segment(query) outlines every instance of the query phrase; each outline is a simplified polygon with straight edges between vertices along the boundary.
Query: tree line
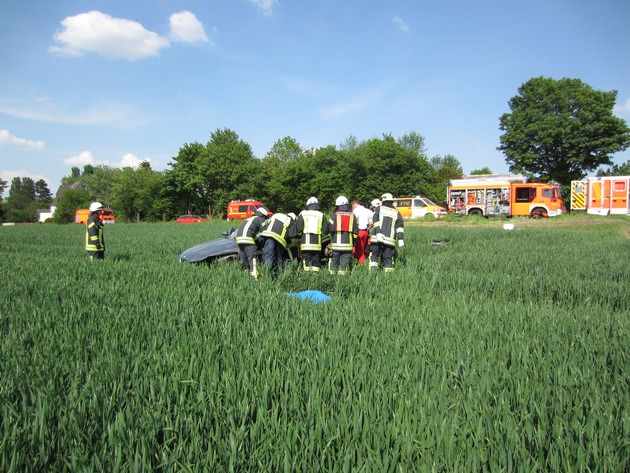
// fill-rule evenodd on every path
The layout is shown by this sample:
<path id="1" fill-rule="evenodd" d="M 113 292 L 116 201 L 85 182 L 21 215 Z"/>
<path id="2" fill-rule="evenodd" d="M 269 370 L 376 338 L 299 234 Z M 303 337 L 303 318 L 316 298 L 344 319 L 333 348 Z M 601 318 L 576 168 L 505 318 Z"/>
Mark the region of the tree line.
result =
<path id="1" fill-rule="evenodd" d="M 122 221 L 147 221 L 170 220 L 183 213 L 193 213 L 215 217 L 223 217 L 229 201 L 253 198 L 264 201 L 272 211 L 299 211 L 310 196 L 317 196 L 324 208 L 331 209 L 337 196 L 341 195 L 367 202 L 387 191 L 399 196 L 421 194 L 438 203 L 444 203 L 448 181 L 464 176 L 459 160 L 452 155 L 427 157 L 423 136 L 413 131 L 397 138 L 385 133 L 381 138 L 359 141 L 352 135 L 339 146 L 332 145 L 316 149 L 303 149 L 295 139 L 288 136 L 276 142 L 263 159 L 255 158 L 249 145 L 231 129 L 217 129 L 206 144 L 196 142 L 184 144 L 165 171 L 154 171 L 147 160 L 136 168 L 119 169 L 106 166 L 85 166 L 83 170 L 73 168 L 70 176 L 64 177 L 58 194 L 53 222 L 63 223 L 72 221 L 75 209 L 87 206 L 96 199 L 112 209 Z M 597 169 L 599 175 L 630 174 L 630 161 L 620 166 L 613 164 L 611 155 L 630 147 L 630 130 L 625 121 L 613 114 L 617 91 L 598 91 L 578 79 L 556 79 L 537 77 L 525 82 L 508 102 L 510 112 L 499 117 L 500 145 L 510 172 L 523 174 L 533 181 L 555 182 L 561 185 L 565 201 L 570 191 L 570 183 Z M 48 200 L 40 182 L 18 178 L 12 182 L 7 202 L 0 206 L 0 217 L 21 221 L 34 221 L 36 210 Z M 485 168 L 469 174 L 492 173 Z M 0 181 L 0 191 L 4 191 L 8 183 Z"/>
<path id="2" fill-rule="evenodd" d="M 360 142 L 351 136 L 340 146 L 331 146 L 315 149 L 304 149 L 291 136 L 278 140 L 263 159 L 256 158 L 250 146 L 231 129 L 217 129 L 206 144 L 196 142 L 184 144 L 164 171 L 154 171 L 146 160 L 136 168 L 127 167 L 119 169 L 108 166 L 86 166 L 81 170 L 73 167 L 71 175 L 63 178 L 53 222 L 61 223 L 73 221 L 75 209 L 85 207 L 92 201 L 97 200 L 112 208 L 121 221 L 169 221 L 186 212 L 217 218 L 224 218 L 229 201 L 251 198 L 263 201 L 273 211 L 301 211 L 310 195 L 317 196 L 324 208 L 332 208 L 337 196 L 342 195 L 368 202 L 386 192 L 402 195 L 422 194 L 438 202 L 445 201 L 447 183 L 453 178 L 461 177 L 464 173 L 460 162 L 452 155 L 427 158 L 424 147 L 424 138 L 415 131 L 396 139 L 389 135 Z M 476 172 L 490 172 L 486 169 Z"/>

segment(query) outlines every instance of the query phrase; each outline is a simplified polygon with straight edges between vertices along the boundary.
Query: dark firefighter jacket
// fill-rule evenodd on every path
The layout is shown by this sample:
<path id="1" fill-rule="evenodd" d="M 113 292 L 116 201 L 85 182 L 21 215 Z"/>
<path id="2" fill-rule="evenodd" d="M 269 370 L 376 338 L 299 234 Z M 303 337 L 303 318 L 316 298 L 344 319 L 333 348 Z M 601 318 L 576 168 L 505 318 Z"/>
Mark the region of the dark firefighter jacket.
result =
<path id="1" fill-rule="evenodd" d="M 263 229 L 261 236 L 268 238 L 272 238 L 275 240 L 285 248 L 287 247 L 287 241 L 297 236 L 295 222 L 290 216 L 282 213 L 276 213 L 263 223 Z"/>
<path id="2" fill-rule="evenodd" d="M 237 230 L 236 239 L 237 244 L 253 245 L 256 244 L 256 239 L 258 235 L 262 230 L 263 224 L 265 220 L 263 217 L 257 216 L 252 216 L 244 221 Z"/>
<path id="3" fill-rule="evenodd" d="M 105 246 L 103 230 L 103 224 L 99 217 L 97 212 L 91 212 L 86 223 L 86 245 L 85 247 L 86 251 L 95 252 L 100 252 L 105 250 Z"/>
<path id="4" fill-rule="evenodd" d="M 404 240 L 404 222 L 402 217 L 398 210 L 394 208 L 391 203 L 387 202 L 376 208 L 373 218 L 374 224 L 373 231 L 374 235 L 383 234 L 383 244 L 390 246 L 396 246 L 396 240 Z"/>

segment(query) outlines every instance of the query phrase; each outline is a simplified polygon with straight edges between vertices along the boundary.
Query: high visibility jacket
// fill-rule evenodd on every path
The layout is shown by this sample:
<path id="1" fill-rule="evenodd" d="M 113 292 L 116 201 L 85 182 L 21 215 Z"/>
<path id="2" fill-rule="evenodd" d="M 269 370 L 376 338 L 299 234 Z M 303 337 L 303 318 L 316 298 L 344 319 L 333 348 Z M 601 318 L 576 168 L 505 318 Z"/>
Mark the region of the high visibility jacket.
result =
<path id="1" fill-rule="evenodd" d="M 264 220 L 261 216 L 252 216 L 245 220 L 240 226 L 237 231 L 236 238 L 237 245 L 238 244 L 252 245 L 256 244 L 255 239 L 260 231 L 261 231 Z"/>
<path id="2" fill-rule="evenodd" d="M 103 230 L 103 224 L 96 212 L 91 212 L 86 223 L 86 240 L 85 247 L 86 251 L 95 252 L 102 252 L 105 250 L 105 246 Z"/>
<path id="3" fill-rule="evenodd" d="M 337 210 L 331 217 L 329 224 L 331 228 L 332 239 L 331 240 L 331 249 L 334 251 L 352 251 L 354 244 L 354 239 L 358 233 L 358 225 L 356 220 L 352 211 L 347 211 Z"/>
<path id="4" fill-rule="evenodd" d="M 301 251 L 320 251 L 322 244 L 322 234 L 328 233 L 328 222 L 323 213 L 318 210 L 303 210 L 298 217 L 296 223 L 296 228 L 297 232 L 300 236 Z"/>
<path id="5" fill-rule="evenodd" d="M 390 246 L 395 246 L 396 239 L 400 240 L 404 240 L 404 221 L 398 210 L 390 206 L 384 204 L 376 208 L 374 215 L 374 228 L 373 226 L 374 235 L 383 234 L 383 244 Z"/>
<path id="6" fill-rule="evenodd" d="M 276 213 L 270 218 L 264 222 L 261 236 L 268 238 L 272 238 L 286 248 L 288 240 L 296 236 L 295 223 L 292 218 L 287 215 L 280 213 Z"/>

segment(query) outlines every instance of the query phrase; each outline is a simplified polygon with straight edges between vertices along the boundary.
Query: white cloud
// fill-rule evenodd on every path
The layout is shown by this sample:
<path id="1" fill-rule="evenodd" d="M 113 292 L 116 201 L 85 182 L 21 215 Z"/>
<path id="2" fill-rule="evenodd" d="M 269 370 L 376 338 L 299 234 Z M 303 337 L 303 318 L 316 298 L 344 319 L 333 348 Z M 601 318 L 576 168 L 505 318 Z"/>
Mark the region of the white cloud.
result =
<path id="1" fill-rule="evenodd" d="M 399 29 L 404 32 L 408 32 L 410 29 L 406 22 L 401 18 L 399 16 L 395 16 L 392 20 L 393 24 Z"/>
<path id="2" fill-rule="evenodd" d="M 53 36 L 59 46 L 50 46 L 49 51 L 65 56 L 76 57 L 89 52 L 100 54 L 111 59 L 122 59 L 135 60 L 159 55 L 161 49 L 171 46 L 169 40 L 153 32 L 147 30 L 139 23 L 131 20 L 115 18 L 98 11 L 92 11 L 74 16 L 66 17 L 61 23 L 64 29 Z"/>
<path id="3" fill-rule="evenodd" d="M 59 105 L 51 100 L 44 102 L 39 101 L 34 105 L 0 106 L 0 112 L 15 117 L 38 121 L 79 125 L 104 125 L 125 128 L 144 125 L 147 121 L 134 115 L 127 104 L 99 104 L 69 112 L 69 105 Z"/>
<path id="4" fill-rule="evenodd" d="M 64 163 L 73 166 L 77 166 L 94 165 L 95 161 L 94 157 L 91 151 L 83 151 L 78 155 L 74 156 L 64 159 Z"/>
<path id="5" fill-rule="evenodd" d="M 278 0 L 247 0 L 251 3 L 257 6 L 257 7 L 264 15 L 269 16 L 272 14 L 273 7 L 278 4 Z"/>
<path id="6" fill-rule="evenodd" d="M 623 105 L 615 105 L 614 110 L 617 114 L 623 117 L 626 116 L 630 117 L 630 99 L 629 97 Z"/>
<path id="7" fill-rule="evenodd" d="M 35 141 L 17 137 L 13 135 L 7 130 L 0 130 L 0 145 L 8 145 L 23 148 L 35 150 L 39 150 L 44 149 L 45 143 L 39 140 Z"/>
<path id="8" fill-rule="evenodd" d="M 113 165 L 107 160 L 96 160 L 92 152 L 88 150 L 86 150 L 74 156 L 64 159 L 64 163 L 71 166 L 77 166 L 81 167 L 87 165 L 103 165 L 116 167 L 120 168 L 127 167 L 137 168 L 143 161 L 152 161 L 148 158 L 142 159 L 139 158 L 132 153 L 128 153 L 123 156 L 118 164 Z"/>
<path id="9" fill-rule="evenodd" d="M 123 156 L 121 161 L 120 163 L 120 167 L 129 167 L 136 168 L 144 161 L 152 161 L 149 159 L 141 159 L 136 156 L 132 153 L 128 153 Z"/>
<path id="10" fill-rule="evenodd" d="M 170 16 L 170 35 L 173 40 L 189 43 L 202 42 L 209 42 L 203 24 L 198 20 L 194 14 L 188 11 L 183 11 L 179 13 L 175 13 Z"/>

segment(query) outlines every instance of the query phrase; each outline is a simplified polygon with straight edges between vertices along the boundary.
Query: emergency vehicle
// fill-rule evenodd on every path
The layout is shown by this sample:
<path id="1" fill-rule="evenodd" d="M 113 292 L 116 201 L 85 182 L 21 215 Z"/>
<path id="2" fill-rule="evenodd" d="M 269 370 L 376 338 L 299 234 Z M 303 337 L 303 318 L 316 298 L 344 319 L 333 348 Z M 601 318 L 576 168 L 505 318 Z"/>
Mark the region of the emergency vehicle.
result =
<path id="1" fill-rule="evenodd" d="M 245 200 L 236 200 L 232 201 L 228 204 L 227 213 L 227 220 L 235 220 L 233 219 L 243 220 L 248 218 L 254 215 L 255 211 L 259 208 L 265 206 L 265 204 L 259 201 L 252 199 L 247 199 Z"/>
<path id="2" fill-rule="evenodd" d="M 112 210 L 108 208 L 104 208 L 97 212 L 100 220 L 104 223 L 115 223 L 115 216 Z M 75 213 L 75 223 L 80 224 L 84 224 L 86 223 L 90 213 L 90 209 L 77 209 Z"/>
<path id="3" fill-rule="evenodd" d="M 630 215 L 630 176 L 605 176 L 601 177 L 589 177 L 584 180 L 572 181 L 571 186 L 571 210 L 586 210 L 588 214 L 606 215 L 613 214 Z"/>
<path id="4" fill-rule="evenodd" d="M 459 215 L 496 216 L 529 216 L 535 218 L 557 216 L 564 213 L 564 203 L 556 185 L 545 183 L 527 183 L 524 175 L 476 175 L 453 180 L 448 184 L 447 195 L 449 210 Z"/>
<path id="5" fill-rule="evenodd" d="M 403 218 L 423 218 L 426 216 L 431 216 L 435 218 L 443 217 L 447 215 L 446 209 L 436 204 L 428 198 L 420 196 L 416 196 L 412 197 L 398 197 L 393 200 L 393 205 L 399 212 Z"/>

